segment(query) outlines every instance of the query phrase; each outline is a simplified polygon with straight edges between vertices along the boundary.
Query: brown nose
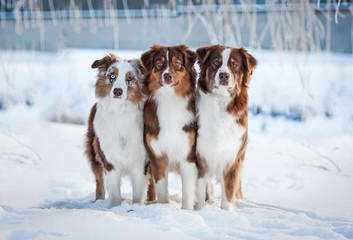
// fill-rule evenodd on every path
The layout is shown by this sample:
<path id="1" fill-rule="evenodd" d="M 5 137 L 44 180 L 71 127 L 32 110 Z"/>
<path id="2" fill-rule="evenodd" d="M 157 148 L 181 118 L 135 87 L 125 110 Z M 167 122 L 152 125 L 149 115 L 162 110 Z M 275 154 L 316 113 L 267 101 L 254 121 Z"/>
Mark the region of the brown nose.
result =
<path id="1" fill-rule="evenodd" d="M 172 82 L 172 75 L 170 73 L 166 73 L 163 75 L 164 81 L 166 84 L 171 84 Z"/>
<path id="2" fill-rule="evenodd" d="M 114 96 L 118 97 L 122 95 L 123 94 L 123 90 L 120 88 L 115 88 L 113 91 Z"/>
<path id="3" fill-rule="evenodd" d="M 229 74 L 225 72 L 221 72 L 219 75 L 220 80 L 220 84 L 223 85 L 228 85 L 229 75 Z"/>

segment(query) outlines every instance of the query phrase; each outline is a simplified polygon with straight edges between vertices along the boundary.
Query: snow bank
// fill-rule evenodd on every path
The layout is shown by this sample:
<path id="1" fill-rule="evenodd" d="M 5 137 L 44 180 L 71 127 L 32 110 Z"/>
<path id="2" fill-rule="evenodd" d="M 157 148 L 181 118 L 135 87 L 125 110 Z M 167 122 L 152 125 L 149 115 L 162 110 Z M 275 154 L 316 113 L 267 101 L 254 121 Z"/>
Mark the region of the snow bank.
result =
<path id="1" fill-rule="evenodd" d="M 18 51 L 14 52 L 8 51 L 0 53 L 0 77 L 0 116 L 6 123 L 14 123 L 20 119 L 45 120 L 80 123 L 85 122 L 88 116 L 90 107 L 95 102 L 94 89 L 96 70 L 89 68 L 94 60 L 101 58 L 111 51 L 124 58 L 139 58 L 142 52 L 138 51 L 84 50 L 68 49 L 58 53 Z M 350 78 L 353 74 L 353 59 L 351 55 L 335 54 L 310 54 L 306 55 L 286 53 L 276 53 L 272 51 L 250 51 L 258 60 L 259 64 L 253 75 L 249 91 L 250 100 L 249 107 L 252 112 L 275 116 L 283 116 L 298 120 L 314 116 L 339 117 L 346 119 L 353 119 L 353 97 L 353 85 Z"/>
<path id="2" fill-rule="evenodd" d="M 324 116 L 328 117 L 332 116 L 352 119 L 353 115 L 353 111 L 352 107 L 353 101 L 352 95 L 353 87 L 351 78 L 353 71 L 353 59 L 351 55 L 337 54 L 324 54 L 312 53 L 307 55 L 301 54 L 294 54 L 289 52 L 277 53 L 271 51 L 267 52 L 254 52 L 254 56 L 258 58 L 259 63 L 258 67 L 254 72 L 249 91 L 250 105 L 253 109 L 255 113 L 263 113 L 275 116 L 280 115 L 296 119 L 304 119 L 314 116 Z"/>

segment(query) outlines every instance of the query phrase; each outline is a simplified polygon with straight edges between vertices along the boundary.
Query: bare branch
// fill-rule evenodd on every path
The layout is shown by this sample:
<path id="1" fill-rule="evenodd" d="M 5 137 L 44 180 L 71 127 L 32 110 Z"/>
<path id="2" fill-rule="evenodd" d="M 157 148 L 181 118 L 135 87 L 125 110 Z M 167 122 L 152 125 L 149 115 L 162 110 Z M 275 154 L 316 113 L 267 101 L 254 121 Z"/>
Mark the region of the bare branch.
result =
<path id="1" fill-rule="evenodd" d="M 19 157 L 24 159 L 28 159 L 32 160 L 35 165 L 37 165 L 37 161 L 42 161 L 42 159 L 40 155 L 29 145 L 23 142 L 11 131 L 9 127 L 8 127 L 3 123 L 0 122 L 1 125 L 0 126 L 2 125 L 1 129 L 1 133 L 8 137 L 8 138 L 16 143 L 25 149 L 26 149 L 30 152 L 36 157 L 34 158 L 23 154 L 12 152 L 11 153 L 7 151 L 3 150 L 2 153 L 6 155 L 11 155 Z"/>
<path id="2" fill-rule="evenodd" d="M 336 7 L 335 18 L 335 23 L 338 24 L 338 18 L 337 15 L 338 17 L 339 8 L 341 1 L 342 0 L 338 0 L 338 3 Z"/>

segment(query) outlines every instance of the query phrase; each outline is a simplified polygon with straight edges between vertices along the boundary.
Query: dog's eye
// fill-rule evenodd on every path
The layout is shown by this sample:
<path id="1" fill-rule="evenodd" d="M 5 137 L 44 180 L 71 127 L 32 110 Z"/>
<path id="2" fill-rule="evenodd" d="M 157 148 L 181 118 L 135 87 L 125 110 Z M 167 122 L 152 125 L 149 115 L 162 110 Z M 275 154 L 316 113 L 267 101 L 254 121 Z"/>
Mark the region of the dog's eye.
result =
<path id="1" fill-rule="evenodd" d="M 217 58 L 215 61 L 214 59 L 214 64 L 215 66 L 219 66 L 220 64 L 220 62 Z"/>
<path id="2" fill-rule="evenodd" d="M 113 83 L 115 81 L 116 77 L 116 76 L 113 72 L 110 76 L 110 83 Z"/>
<path id="3" fill-rule="evenodd" d="M 132 86 L 135 80 L 136 79 L 132 76 L 130 76 L 126 78 L 126 81 L 128 86 Z"/>
<path id="4" fill-rule="evenodd" d="M 174 64 L 174 66 L 178 68 L 179 66 L 180 68 L 181 63 L 179 61 L 175 61 Z"/>
<path id="5" fill-rule="evenodd" d="M 232 62 L 232 67 L 237 69 L 238 67 L 238 65 L 234 62 Z"/>
<path id="6" fill-rule="evenodd" d="M 161 61 L 157 61 L 156 65 L 158 69 L 161 69 L 163 65 L 163 62 Z"/>

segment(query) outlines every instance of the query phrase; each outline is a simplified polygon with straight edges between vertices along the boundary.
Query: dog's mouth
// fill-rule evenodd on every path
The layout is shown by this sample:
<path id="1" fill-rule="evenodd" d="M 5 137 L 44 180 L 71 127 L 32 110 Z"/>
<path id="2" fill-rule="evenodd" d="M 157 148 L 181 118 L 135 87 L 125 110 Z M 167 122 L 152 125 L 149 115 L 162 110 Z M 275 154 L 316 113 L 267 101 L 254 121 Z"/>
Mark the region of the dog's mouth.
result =
<path id="1" fill-rule="evenodd" d="M 230 87 L 227 85 L 219 84 L 221 85 L 214 85 L 212 89 L 212 90 L 223 89 L 227 89 L 229 91 L 234 91 L 235 87 L 236 86 L 230 86 Z"/>
<path id="2" fill-rule="evenodd" d="M 227 95 L 228 97 L 228 94 L 233 95 L 234 95 L 234 93 L 236 88 L 234 87 L 229 87 L 227 86 L 222 85 L 218 86 L 213 86 L 212 90 L 210 91 L 213 92 L 218 95 Z"/>
<path id="3" fill-rule="evenodd" d="M 174 87 L 178 85 L 179 83 L 179 79 L 177 82 L 173 83 L 174 82 L 169 82 L 159 81 L 159 83 L 161 87 L 166 86 Z"/>
<path id="4" fill-rule="evenodd" d="M 179 84 L 179 80 L 175 83 L 171 84 L 171 87 L 174 87 L 178 85 Z"/>

